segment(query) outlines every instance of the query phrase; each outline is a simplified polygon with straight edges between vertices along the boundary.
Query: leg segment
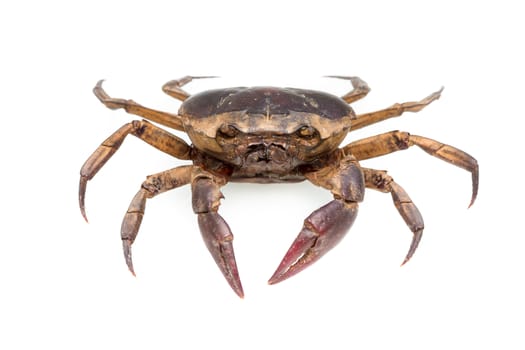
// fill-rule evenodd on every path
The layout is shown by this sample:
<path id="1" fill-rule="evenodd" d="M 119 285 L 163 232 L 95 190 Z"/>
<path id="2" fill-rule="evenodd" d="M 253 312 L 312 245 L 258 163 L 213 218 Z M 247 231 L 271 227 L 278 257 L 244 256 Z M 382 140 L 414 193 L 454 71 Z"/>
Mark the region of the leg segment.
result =
<path id="1" fill-rule="evenodd" d="M 362 201 L 365 187 L 363 175 L 357 163 L 353 157 L 346 157 L 337 166 L 324 168 L 318 171 L 305 174 L 308 179 L 315 184 L 331 190 L 335 199 L 312 213 L 304 222 L 303 228 L 291 246 L 277 269 L 269 280 L 269 284 L 274 284 L 282 281 L 298 273 L 318 260 L 325 254 L 339 243 L 352 225 L 356 217 L 358 209 L 358 202 Z"/>
<path id="2" fill-rule="evenodd" d="M 190 183 L 192 170 L 193 166 L 181 166 L 170 170 L 148 176 L 131 202 L 122 222 L 121 229 L 121 235 L 125 260 L 130 272 L 135 276 L 132 259 L 131 247 L 137 235 L 144 215 L 146 204 L 146 200 L 167 191 Z"/>
<path id="3" fill-rule="evenodd" d="M 102 167 L 113 155 L 118 149 L 128 134 L 131 134 L 137 137 L 158 149 L 164 152 L 180 159 L 190 159 L 190 154 L 191 148 L 185 141 L 146 121 L 134 121 L 124 125 L 104 141 L 86 161 L 82 167 L 80 172 L 79 197 L 79 205 L 82 214 L 87 222 L 84 203 L 87 182 L 93 178 Z"/>
<path id="4" fill-rule="evenodd" d="M 351 125 L 350 130 L 354 130 L 379 122 L 390 118 L 399 116 L 406 112 L 418 112 L 425 107 L 440 97 L 443 87 L 440 90 L 432 94 L 420 101 L 416 102 L 397 103 L 385 109 L 369 113 L 357 115 L 357 119 L 353 120 Z"/>
<path id="5" fill-rule="evenodd" d="M 162 88 L 165 93 L 179 100 L 184 101 L 191 95 L 184 90 L 180 88 L 195 79 L 212 78 L 216 78 L 213 76 L 186 76 L 182 78 L 177 80 L 172 80 L 166 83 Z"/>
<path id="6" fill-rule="evenodd" d="M 199 169 L 195 169 L 192 175 L 192 198 L 193 210 L 198 216 L 199 227 L 205 243 L 207 247 L 222 273 L 231 287 L 238 296 L 242 298 L 244 294 L 237 267 L 232 243 L 233 236 L 228 225 L 222 217 L 217 213 L 220 203 L 220 199 L 223 198 L 219 188 L 227 182 L 225 180 Z"/>
<path id="7" fill-rule="evenodd" d="M 131 100 L 116 98 L 112 98 L 103 90 L 102 86 L 103 80 L 100 80 L 97 84 L 93 91 L 97 98 L 107 107 L 111 109 L 116 109 L 123 108 L 128 113 L 140 116 L 146 119 L 177 130 L 184 131 L 184 128 L 181 120 L 179 116 L 174 114 L 155 110 L 142 106 Z"/>
<path id="8" fill-rule="evenodd" d="M 472 206 L 477 196 L 479 179 L 479 168 L 476 159 L 465 152 L 456 148 L 422 136 L 412 135 L 406 132 L 396 131 L 386 133 L 359 140 L 349 144 L 343 148 L 344 154 L 352 154 L 356 159 L 361 160 L 372 158 L 388 154 L 397 151 L 406 149 L 411 146 L 416 145 L 431 155 L 471 172 L 472 176 L 472 195 L 469 207 Z"/>
<path id="9" fill-rule="evenodd" d="M 384 171 L 363 168 L 366 187 L 380 191 L 384 193 L 390 193 L 392 197 L 395 206 L 407 225 L 413 233 L 413 238 L 408 252 L 402 264 L 403 265 L 408 262 L 413 255 L 422 237 L 424 226 L 423 219 L 419 211 L 403 188 L 399 185 Z"/>
<path id="10" fill-rule="evenodd" d="M 350 80 L 353 88 L 350 92 L 343 96 L 341 98 L 350 104 L 356 101 L 365 97 L 369 93 L 370 89 L 367 83 L 358 77 L 344 76 L 328 76 L 326 77 L 346 80 Z"/>

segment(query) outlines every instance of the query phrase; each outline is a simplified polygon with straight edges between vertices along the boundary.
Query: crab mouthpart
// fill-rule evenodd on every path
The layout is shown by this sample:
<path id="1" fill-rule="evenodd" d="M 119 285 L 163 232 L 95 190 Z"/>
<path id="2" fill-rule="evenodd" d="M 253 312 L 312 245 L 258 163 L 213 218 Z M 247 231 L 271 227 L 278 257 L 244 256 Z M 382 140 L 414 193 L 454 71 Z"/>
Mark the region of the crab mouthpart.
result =
<path id="1" fill-rule="evenodd" d="M 287 152 L 287 149 L 284 145 L 272 143 L 269 144 L 265 143 L 261 143 L 259 144 L 253 144 L 248 147 L 246 155 L 246 159 L 247 163 L 251 163 L 266 162 L 264 163 L 274 162 L 280 164 L 288 160 L 289 156 Z"/>

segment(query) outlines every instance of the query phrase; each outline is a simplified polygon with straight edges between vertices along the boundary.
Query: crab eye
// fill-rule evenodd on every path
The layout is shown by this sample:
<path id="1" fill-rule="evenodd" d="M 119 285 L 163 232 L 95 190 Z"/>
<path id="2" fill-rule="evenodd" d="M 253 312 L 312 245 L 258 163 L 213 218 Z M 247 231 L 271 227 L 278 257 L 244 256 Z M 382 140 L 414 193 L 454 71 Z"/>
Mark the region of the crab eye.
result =
<path id="1" fill-rule="evenodd" d="M 310 139 L 314 137 L 316 133 L 316 129 L 305 125 L 298 129 L 296 132 L 298 136 L 304 139 Z"/>
<path id="2" fill-rule="evenodd" d="M 223 125 L 219 128 L 218 132 L 220 135 L 221 136 L 225 138 L 234 138 L 239 133 L 238 129 L 231 125 L 225 125 L 227 124 Z"/>

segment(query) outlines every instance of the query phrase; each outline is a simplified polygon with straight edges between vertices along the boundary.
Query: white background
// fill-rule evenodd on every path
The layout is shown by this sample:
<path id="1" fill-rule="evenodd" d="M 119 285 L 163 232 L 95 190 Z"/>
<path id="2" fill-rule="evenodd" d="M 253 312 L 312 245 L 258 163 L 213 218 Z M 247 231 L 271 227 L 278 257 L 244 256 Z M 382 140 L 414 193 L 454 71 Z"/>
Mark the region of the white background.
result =
<path id="1" fill-rule="evenodd" d="M 275 1 L 233 3 L 229 1 L 114 2 L 110 1 L 71 2 L 47 1 L 4 2 L 0 7 L 1 198 L 0 263 L 0 349 L 52 349 L 262 349 L 273 348 L 372 349 L 521 349 L 525 348 L 524 254 L 522 145 L 524 58 L 522 12 L 510 1 L 487 2 L 325 1 L 315 3 Z M 420 247 L 410 264 L 399 268 L 412 236 L 386 194 L 368 191 L 356 222 L 342 243 L 315 265 L 291 279 L 272 287 L 266 283 L 310 212 L 330 200 L 330 194 L 307 183 L 288 185 L 227 185 L 221 212 L 234 231 L 237 259 L 246 295 L 242 301 L 231 291 L 203 245 L 191 207 L 188 186 L 151 199 L 134 251 L 137 279 L 128 274 L 122 255 L 119 233 L 121 218 L 145 176 L 185 163 L 166 156 L 131 136 L 89 186 L 86 201 L 90 224 L 84 222 L 77 207 L 78 173 L 81 165 L 104 138 L 135 117 L 106 109 L 90 92 L 98 79 L 106 78 L 106 89 L 113 97 L 132 98 L 145 106 L 175 112 L 180 104 L 159 90 L 164 82 L 187 75 L 219 75 L 224 78 L 191 83 L 189 93 L 233 85 L 280 85 L 319 89 L 343 96 L 350 88 L 347 82 L 320 78 L 327 74 L 358 75 L 370 84 L 373 92 L 353 106 L 359 114 L 400 102 L 418 100 L 445 85 L 441 99 L 419 113 L 406 115 L 350 134 L 346 141 L 398 129 L 446 142 L 473 154 L 480 161 L 480 191 L 477 203 L 469 210 L 470 175 L 415 148 L 362 164 L 388 171 L 409 193 L 425 217 L 426 230 Z"/>

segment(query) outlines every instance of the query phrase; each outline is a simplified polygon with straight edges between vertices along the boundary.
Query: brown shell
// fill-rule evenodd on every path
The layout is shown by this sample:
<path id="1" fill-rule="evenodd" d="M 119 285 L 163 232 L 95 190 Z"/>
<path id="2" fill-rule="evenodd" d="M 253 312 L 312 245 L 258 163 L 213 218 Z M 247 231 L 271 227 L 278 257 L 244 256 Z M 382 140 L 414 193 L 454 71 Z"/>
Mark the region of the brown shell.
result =
<path id="1" fill-rule="evenodd" d="M 189 97 L 180 107 L 179 114 L 183 119 L 184 124 L 190 128 L 209 137 L 214 137 L 216 130 L 223 124 L 233 125 L 243 132 L 250 133 L 261 131 L 275 132 L 284 134 L 293 132 L 304 125 L 313 125 L 320 133 L 322 138 L 327 138 L 345 129 L 350 127 L 350 120 L 355 119 L 355 114 L 351 107 L 339 97 L 323 92 L 291 88 L 261 87 L 236 87 L 206 91 Z"/>
<path id="2" fill-rule="evenodd" d="M 249 114 L 289 115 L 292 111 L 315 114 L 328 119 L 335 120 L 354 114 L 351 108 L 343 99 L 324 92 L 309 90 L 289 88 L 261 87 L 237 87 L 223 89 L 209 90 L 192 96 L 185 101 L 180 108 L 180 113 L 202 118 L 224 113 L 243 111 Z"/>

